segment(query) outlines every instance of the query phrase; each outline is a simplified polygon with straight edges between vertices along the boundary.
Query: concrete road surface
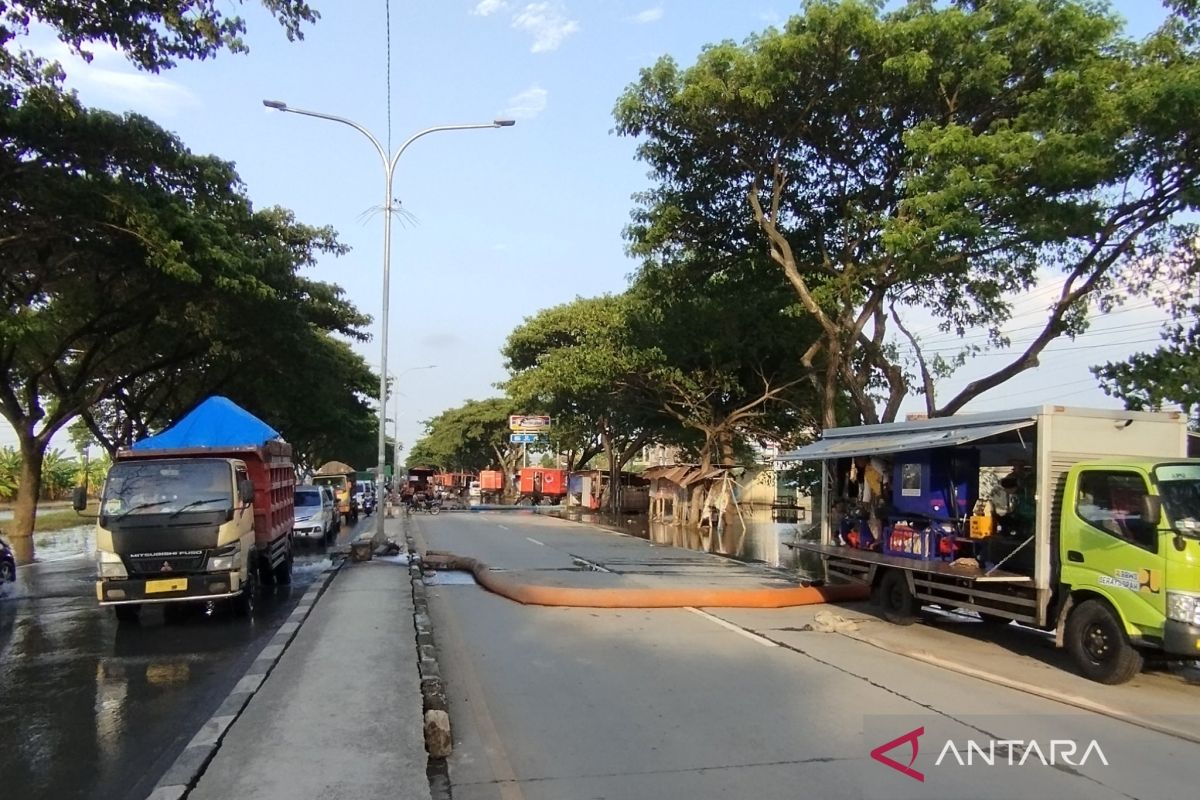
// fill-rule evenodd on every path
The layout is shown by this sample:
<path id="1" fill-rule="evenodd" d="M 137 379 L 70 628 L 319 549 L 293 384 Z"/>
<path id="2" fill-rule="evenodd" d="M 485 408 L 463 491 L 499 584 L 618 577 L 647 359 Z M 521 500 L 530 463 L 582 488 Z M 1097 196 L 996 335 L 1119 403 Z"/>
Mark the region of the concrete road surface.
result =
<path id="1" fill-rule="evenodd" d="M 752 612 L 758 635 L 741 626 L 739 615 L 717 609 L 611 610 L 522 606 L 444 576 L 428 592 L 456 741 L 449 768 L 455 800 L 558 800 L 608 798 L 1039 798 L 1103 800 L 1125 798 L 1177 800 L 1194 795 L 1200 768 L 1200 745 L 906 659 L 835 634 L 787 630 L 795 610 Z M 572 524 L 510 513 L 423 516 L 417 522 L 428 547 L 481 558 L 499 569 L 579 570 L 572 557 L 597 535 L 613 536 L 605 546 L 615 569 L 637 569 L 649 544 Z M 1181 715 L 1200 713 L 1200 697 L 1179 709 Z M 695 554 L 678 551 L 681 565 Z"/>
<path id="2" fill-rule="evenodd" d="M 142 800 L 201 726 L 218 707 L 249 664 L 289 614 L 308 585 L 330 564 L 326 550 L 320 546 L 298 546 L 294 578 L 291 587 L 263 587 L 252 623 L 219 611 L 210 617 L 200 612 L 167 621 L 159 610 L 147 611 L 140 625 L 119 627 L 110 610 L 97 606 L 94 593 L 95 568 L 91 550 L 61 548 L 50 560 L 18 568 L 18 582 L 0 591 L 0 796 L 25 800 L 87 798 L 110 800 Z M 343 528 L 342 541 L 354 534 L 350 527 Z"/>

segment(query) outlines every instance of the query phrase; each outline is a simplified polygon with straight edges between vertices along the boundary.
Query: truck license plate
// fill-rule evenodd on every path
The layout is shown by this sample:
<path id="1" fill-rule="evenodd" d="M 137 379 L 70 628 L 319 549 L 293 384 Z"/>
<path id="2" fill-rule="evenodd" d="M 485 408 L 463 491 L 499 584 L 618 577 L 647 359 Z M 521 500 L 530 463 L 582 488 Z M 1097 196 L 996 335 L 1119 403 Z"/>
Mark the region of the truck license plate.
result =
<path id="1" fill-rule="evenodd" d="M 145 583 L 145 591 L 147 594 L 168 592 L 183 591 L 187 589 L 187 578 L 173 578 L 171 579 L 150 580 Z"/>

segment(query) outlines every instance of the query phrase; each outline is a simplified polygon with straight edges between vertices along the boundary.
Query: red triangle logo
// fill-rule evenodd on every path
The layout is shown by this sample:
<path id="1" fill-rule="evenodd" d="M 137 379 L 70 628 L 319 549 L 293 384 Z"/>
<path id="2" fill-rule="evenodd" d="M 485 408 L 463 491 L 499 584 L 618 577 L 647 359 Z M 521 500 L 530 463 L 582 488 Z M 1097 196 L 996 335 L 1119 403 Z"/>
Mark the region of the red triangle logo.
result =
<path id="1" fill-rule="evenodd" d="M 924 734 L 925 730 L 922 726 L 903 735 L 872 750 L 870 754 L 871 758 L 920 782 L 924 782 L 925 776 L 920 772 L 912 768 L 919 753 L 919 737 Z M 889 751 L 907 742 L 911 747 L 911 755 L 906 766 L 884 754 Z"/>

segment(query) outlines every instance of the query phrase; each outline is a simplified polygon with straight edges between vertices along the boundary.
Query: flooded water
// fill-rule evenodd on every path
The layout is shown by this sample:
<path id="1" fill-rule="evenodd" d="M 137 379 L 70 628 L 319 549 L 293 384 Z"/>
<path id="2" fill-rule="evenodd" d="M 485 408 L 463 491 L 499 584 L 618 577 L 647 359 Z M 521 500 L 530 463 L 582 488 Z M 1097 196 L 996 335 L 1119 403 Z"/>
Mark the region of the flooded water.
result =
<path id="1" fill-rule="evenodd" d="M 632 514 L 615 517 L 608 515 L 569 509 L 563 515 L 640 537 L 655 543 L 715 554 L 784 569 L 797 570 L 807 577 L 815 578 L 822 575 L 820 558 L 812 553 L 791 547 L 807 524 L 777 521 L 769 508 L 744 513 L 741 519 L 735 516 L 733 522 L 720 531 L 714 531 L 706 527 L 686 526 L 649 520 L 645 514 Z"/>
<path id="2" fill-rule="evenodd" d="M 33 538 L 37 561 L 46 562 L 78 557 L 91 557 L 95 549 L 95 524 L 87 524 L 55 531 L 40 533 L 35 532 Z"/>

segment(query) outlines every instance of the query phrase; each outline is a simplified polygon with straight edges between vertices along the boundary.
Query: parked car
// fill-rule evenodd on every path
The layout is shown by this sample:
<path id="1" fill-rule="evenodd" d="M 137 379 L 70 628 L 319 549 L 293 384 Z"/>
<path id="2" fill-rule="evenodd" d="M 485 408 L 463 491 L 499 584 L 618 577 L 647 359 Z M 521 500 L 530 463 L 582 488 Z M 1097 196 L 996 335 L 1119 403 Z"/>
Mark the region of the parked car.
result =
<path id="1" fill-rule="evenodd" d="M 15 581 L 16 571 L 16 567 L 15 558 L 11 547 L 7 541 L 0 539 L 0 585 L 6 583 Z"/>
<path id="2" fill-rule="evenodd" d="M 334 535 L 340 532 L 342 525 L 342 516 L 332 487 L 327 485 L 320 485 L 319 487 L 330 505 L 332 521 L 331 530 Z"/>
<path id="3" fill-rule="evenodd" d="M 332 510 L 327 496 L 318 486 L 298 486 L 294 491 L 295 518 L 293 529 L 294 535 L 312 538 L 318 538 L 325 542 L 333 531 Z"/>

